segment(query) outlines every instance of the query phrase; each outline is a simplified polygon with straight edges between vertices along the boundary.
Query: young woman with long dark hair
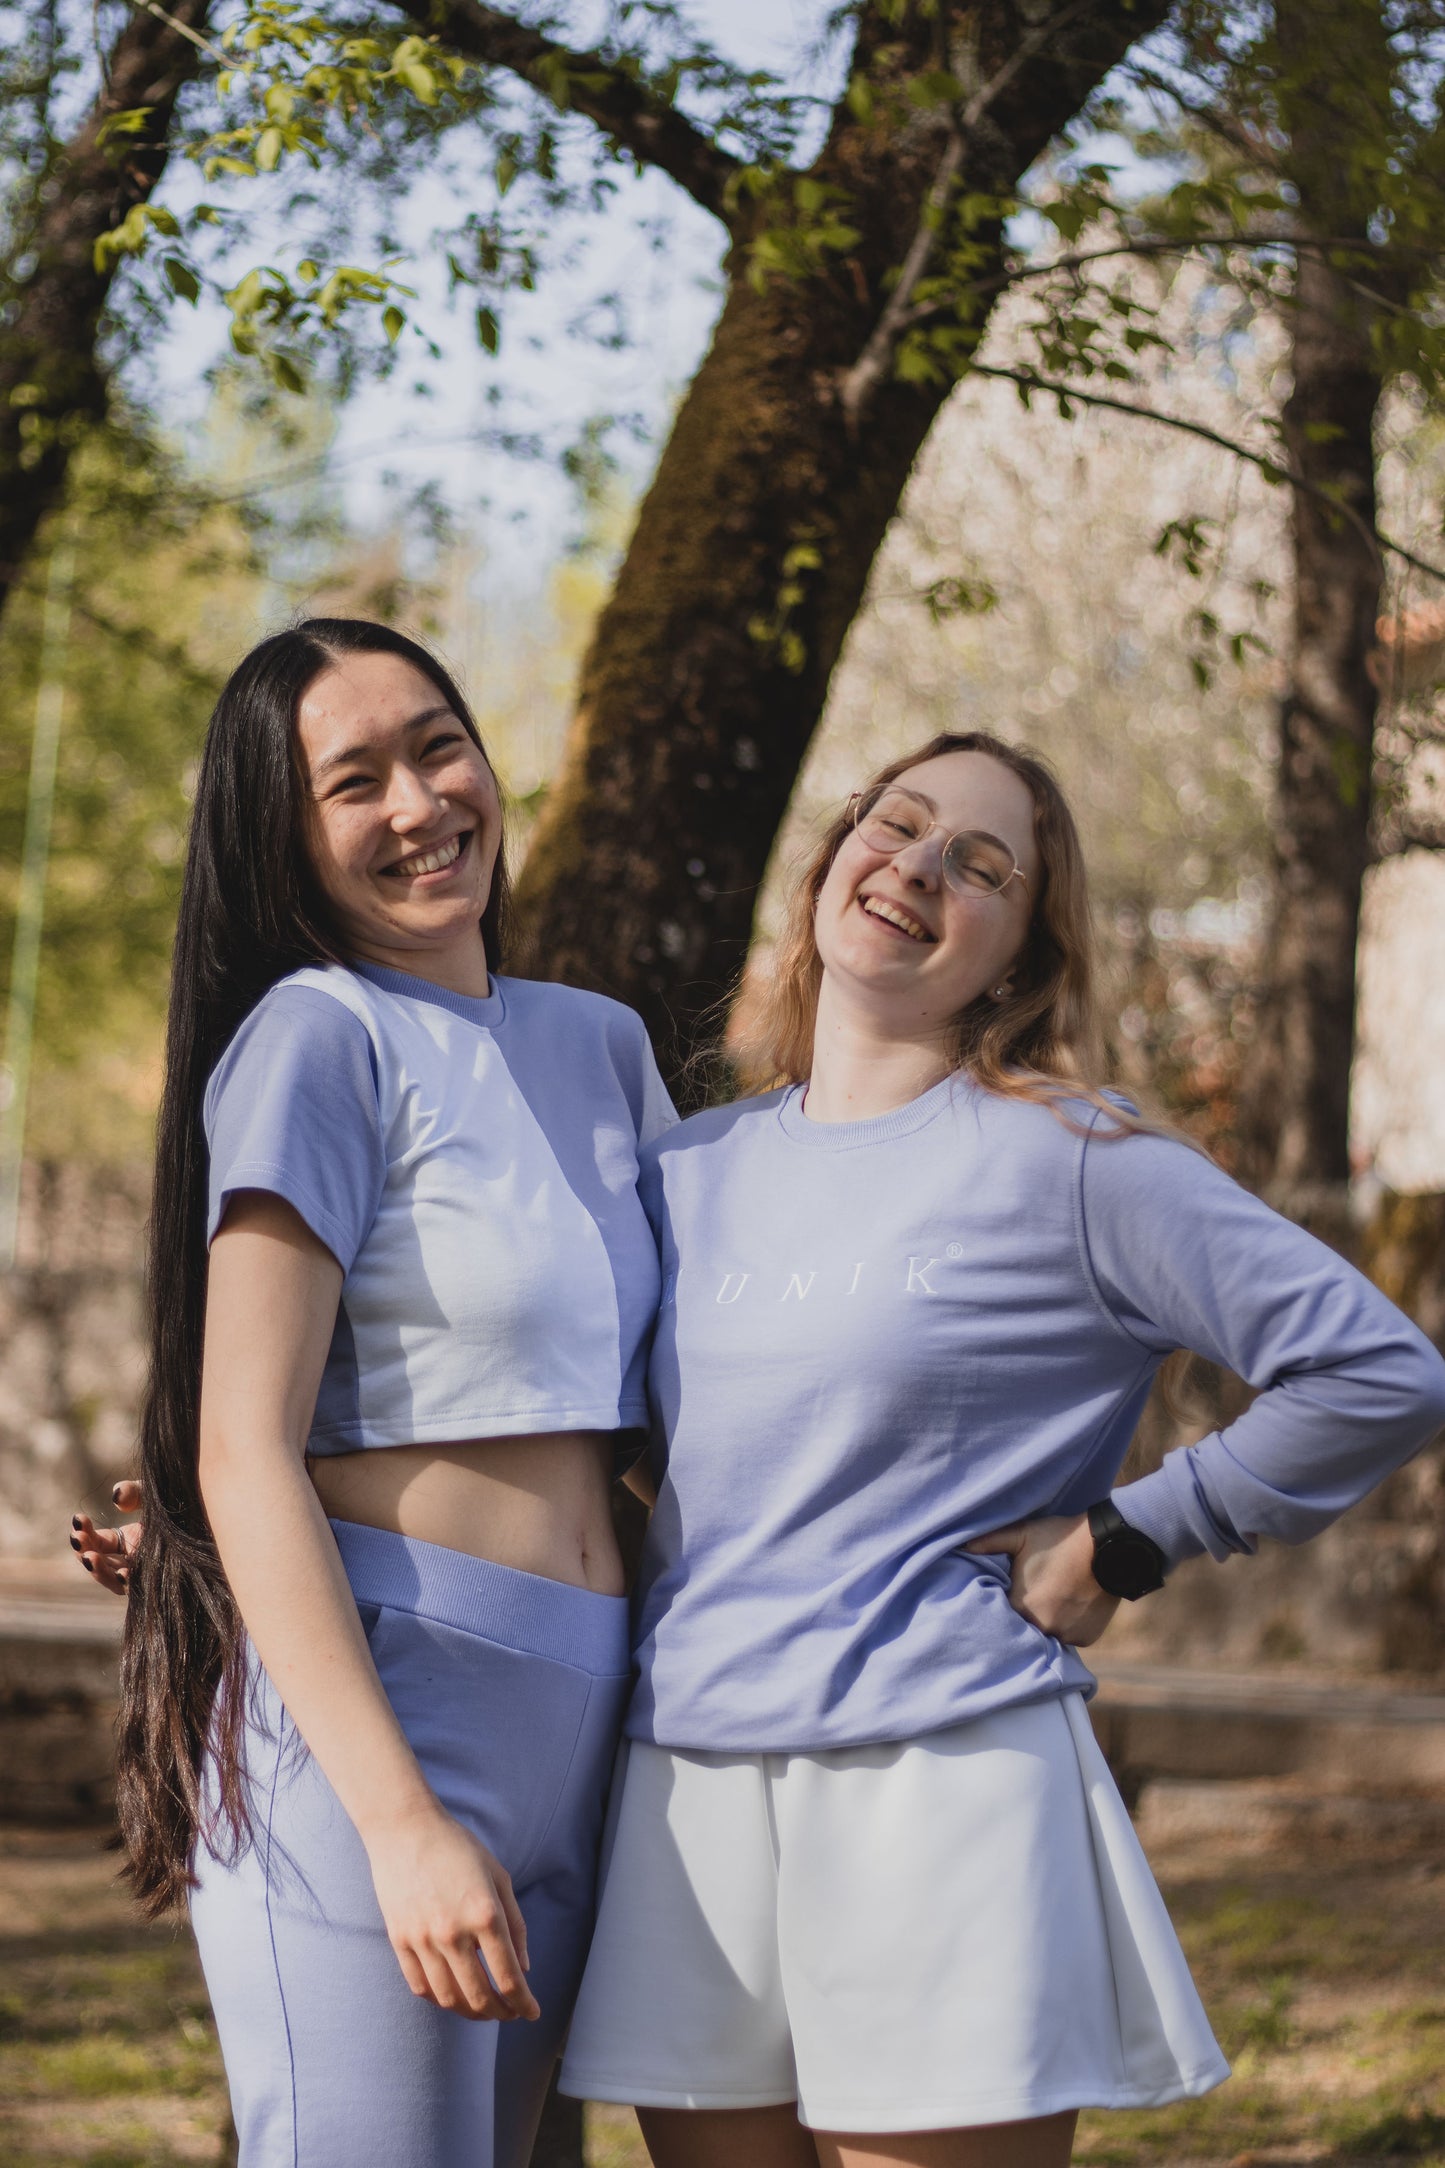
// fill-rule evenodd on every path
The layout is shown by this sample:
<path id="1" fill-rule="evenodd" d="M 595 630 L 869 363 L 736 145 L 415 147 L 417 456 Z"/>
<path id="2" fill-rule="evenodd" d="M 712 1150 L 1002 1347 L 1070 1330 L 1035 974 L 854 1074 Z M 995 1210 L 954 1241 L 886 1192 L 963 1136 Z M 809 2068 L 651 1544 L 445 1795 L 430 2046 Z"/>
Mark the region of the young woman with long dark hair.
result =
<path id="1" fill-rule="evenodd" d="M 200 769 L 175 952 L 149 1252 L 150 1374 L 140 1432 L 145 1528 L 130 1561 L 118 1770 L 120 1821 L 137 1895 L 150 1913 L 189 1900 L 231 2085 L 244 2168 L 523 2168 L 586 1950 L 603 1798 L 628 1676 L 626 1610 L 608 1489 L 644 1414 L 640 1361 L 658 1295 L 655 1249 L 635 1191 L 638 1146 L 673 1118 L 638 1018 L 598 996 L 501 978 L 507 903 L 499 790 L 460 690 L 428 651 L 381 625 L 325 618 L 265 640 L 238 667 L 216 705 Z"/>
<path id="2" fill-rule="evenodd" d="M 744 1058 L 763 1094 L 693 1116 L 643 1153 L 642 1190 L 660 1245 L 665 1290 L 650 1365 L 657 1498 L 642 1564 L 633 1642 L 641 1676 L 629 1710 L 599 1919 L 562 2070 L 565 2092 L 635 2104 L 659 2168 L 1063 2168 L 1080 2106 L 1153 2105 L 1209 2089 L 1226 2074 L 1168 1919 L 1083 1710 L 1091 1678 L 1077 1651 L 1180 1558 L 1309 1537 L 1415 1450 L 1445 1420 L 1445 1364 L 1410 1322 L 1341 1259 L 1098 1087 L 1087 888 L 1073 820 L 1048 770 L 1008 745 L 974 733 L 940 737 L 881 772 L 831 825 L 803 877 Z M 1196 1349 L 1262 1388 L 1240 1420 L 1117 1490 L 1119 1467 L 1154 1375 L 1174 1348 Z"/>
<path id="3" fill-rule="evenodd" d="M 563 2068 L 566 2091 L 636 2104 L 658 2168 L 1061 2168 L 1080 2105 L 1159 2103 L 1215 2085 L 1225 2072 L 1159 1897 L 1082 1710 L 1091 1677 L 1076 1652 L 1181 1557 L 1310 1536 L 1411 1453 L 1445 1417 L 1445 1365 L 1411 1324 L 1341 1260 L 1099 1088 L 1087 891 L 1074 822 L 1047 768 L 993 737 L 941 736 L 877 775 L 830 827 L 802 879 L 743 1063 L 760 1095 L 696 1116 L 642 1150 L 642 1191 L 661 1251 L 664 1290 L 650 1368 L 657 1503 L 644 1553 L 635 1635 L 638 1666 L 599 1921 Z M 1154 1375 L 1179 1346 L 1223 1362 L 1263 1389 L 1245 1417 L 1116 1492 L 1120 1461 Z M 111 1579 L 121 1542 L 82 1523 L 83 1549 Z"/>

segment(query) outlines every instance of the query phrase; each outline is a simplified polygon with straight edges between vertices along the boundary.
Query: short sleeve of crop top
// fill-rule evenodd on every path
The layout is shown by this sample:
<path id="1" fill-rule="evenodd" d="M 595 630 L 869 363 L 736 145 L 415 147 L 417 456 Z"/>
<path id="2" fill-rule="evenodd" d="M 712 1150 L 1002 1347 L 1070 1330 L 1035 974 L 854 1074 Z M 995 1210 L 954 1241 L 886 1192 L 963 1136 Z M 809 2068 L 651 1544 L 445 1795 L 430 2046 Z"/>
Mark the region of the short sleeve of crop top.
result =
<path id="1" fill-rule="evenodd" d="M 348 1272 L 376 1216 L 387 1172 L 372 1041 L 363 1023 L 343 1004 L 312 988 L 282 984 L 267 993 L 237 1031 L 209 1080 L 202 1109 L 209 1159 L 208 1243 L 215 1235 L 233 1193 L 263 1190 L 286 1199 Z"/>

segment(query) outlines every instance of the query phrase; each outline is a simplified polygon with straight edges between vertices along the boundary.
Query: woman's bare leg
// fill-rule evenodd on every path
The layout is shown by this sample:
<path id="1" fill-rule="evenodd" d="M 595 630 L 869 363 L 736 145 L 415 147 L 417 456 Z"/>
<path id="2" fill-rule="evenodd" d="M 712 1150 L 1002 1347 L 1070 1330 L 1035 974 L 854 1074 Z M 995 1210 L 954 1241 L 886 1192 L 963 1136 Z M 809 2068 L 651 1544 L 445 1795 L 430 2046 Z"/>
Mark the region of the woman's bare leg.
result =
<path id="1" fill-rule="evenodd" d="M 811 2133 L 798 2122 L 793 2104 L 733 2110 L 682 2110 L 639 2107 L 636 2112 L 654 2168 L 818 2168 L 819 2157 Z"/>
<path id="2" fill-rule="evenodd" d="M 894 2134 L 852 2134 L 810 2131 L 800 2124 L 791 2106 L 721 2111 L 640 2108 L 636 2111 L 654 2168 L 794 2168 L 1069 2168 L 1077 2117 L 1074 2110 L 1036 2119 L 962 2129 Z"/>
<path id="3" fill-rule="evenodd" d="M 1076 2114 L 1074 2110 L 1041 2118 L 961 2129 L 892 2134 L 852 2134 L 812 2131 L 819 2168 L 1068 2168 L 1072 2153 Z M 678 2154 L 674 2168 L 688 2168 L 684 2156 Z"/>

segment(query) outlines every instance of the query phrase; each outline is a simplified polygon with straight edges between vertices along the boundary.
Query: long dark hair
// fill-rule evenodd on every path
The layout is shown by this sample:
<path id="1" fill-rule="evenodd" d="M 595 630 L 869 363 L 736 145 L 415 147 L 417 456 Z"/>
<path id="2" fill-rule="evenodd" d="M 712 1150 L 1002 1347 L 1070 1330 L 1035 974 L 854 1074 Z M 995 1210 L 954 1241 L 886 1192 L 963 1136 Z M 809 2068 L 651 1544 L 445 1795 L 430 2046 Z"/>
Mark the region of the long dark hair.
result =
<path id="1" fill-rule="evenodd" d="M 209 1529 L 198 1477 L 198 1424 L 206 1275 L 207 1162 L 201 1104 L 209 1076 L 240 1024 L 273 983 L 305 965 L 342 960 L 342 949 L 311 862 L 307 837 L 308 790 L 295 722 L 303 694 L 321 672 L 346 654 L 398 655 L 431 681 L 483 753 L 475 721 L 450 674 L 426 648 L 384 625 L 360 619 L 315 618 L 260 642 L 231 674 L 211 718 L 200 766 L 175 940 L 147 1266 L 149 1372 L 139 1431 L 145 1531 L 132 1563 L 122 1663 L 117 1777 L 120 1826 L 136 1897 L 151 1917 L 182 1900 L 193 1879 L 188 1862 L 198 1836 L 233 1855 L 249 1840 L 242 1744 L 246 1664 L 244 1631 Z M 500 853 L 481 926 L 490 965 L 503 962 L 509 888 Z M 201 1762 L 208 1742 L 214 1757 L 216 1797 L 201 1808 Z"/>

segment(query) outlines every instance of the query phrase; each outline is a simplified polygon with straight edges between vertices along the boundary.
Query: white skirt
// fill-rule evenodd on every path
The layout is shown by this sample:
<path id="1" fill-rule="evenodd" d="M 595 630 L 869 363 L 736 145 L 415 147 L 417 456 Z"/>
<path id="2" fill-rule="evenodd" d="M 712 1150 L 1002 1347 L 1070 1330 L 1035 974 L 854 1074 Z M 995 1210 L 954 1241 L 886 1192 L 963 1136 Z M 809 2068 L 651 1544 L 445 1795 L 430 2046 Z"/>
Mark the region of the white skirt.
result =
<path id="1" fill-rule="evenodd" d="M 624 1743 L 613 1798 L 599 1917 L 563 2065 L 561 2089 L 572 2096 L 646 2106 L 724 2109 L 795 2102 L 805 2125 L 847 2133 L 957 2128 L 1035 2117 L 1083 2106 L 1152 2106 L 1208 2091 L 1228 2075 L 1161 1898 L 1077 1693 L 1002 1712 L 914 1741 L 806 1754 L 723 1755 Z"/>

